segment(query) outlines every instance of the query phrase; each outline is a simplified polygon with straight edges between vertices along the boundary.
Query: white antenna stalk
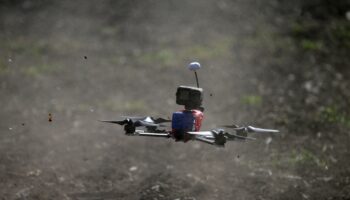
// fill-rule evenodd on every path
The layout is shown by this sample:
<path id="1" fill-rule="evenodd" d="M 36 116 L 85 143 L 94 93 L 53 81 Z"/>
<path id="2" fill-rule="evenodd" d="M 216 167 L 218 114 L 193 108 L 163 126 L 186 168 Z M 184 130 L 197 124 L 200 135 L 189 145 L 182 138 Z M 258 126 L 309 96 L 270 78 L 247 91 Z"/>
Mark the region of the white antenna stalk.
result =
<path id="1" fill-rule="evenodd" d="M 195 75 L 197 86 L 199 89 L 199 84 L 198 77 L 196 71 L 197 70 L 201 68 L 201 66 L 199 62 L 191 62 L 188 67 L 192 72 L 193 70 Z"/>

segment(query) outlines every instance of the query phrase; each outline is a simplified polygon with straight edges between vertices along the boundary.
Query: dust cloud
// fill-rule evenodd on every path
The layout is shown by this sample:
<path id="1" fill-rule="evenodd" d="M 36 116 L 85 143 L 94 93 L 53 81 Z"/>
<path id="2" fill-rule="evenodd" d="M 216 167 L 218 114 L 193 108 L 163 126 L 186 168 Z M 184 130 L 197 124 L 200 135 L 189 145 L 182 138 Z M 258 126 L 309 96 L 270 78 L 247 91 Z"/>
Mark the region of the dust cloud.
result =
<path id="1" fill-rule="evenodd" d="M 289 150 L 286 127 L 277 123 L 280 114 L 273 95 L 278 94 L 286 78 L 280 75 L 280 68 L 271 67 L 270 63 L 291 66 L 287 51 L 280 52 L 272 44 L 276 41 L 291 16 L 278 11 L 279 1 L 260 2 L 252 0 L 164 1 L 153 0 L 53 1 L 16 0 L 0 3 L 0 59 L 1 101 L 0 180 L 0 196 L 6 199 L 279 199 L 295 195 L 309 198 L 308 194 L 293 191 L 293 185 L 304 183 L 295 166 L 279 161 Z M 195 85 L 193 74 L 185 68 L 190 61 L 199 61 L 203 67 L 199 72 L 200 85 L 205 91 L 204 101 L 205 113 L 203 129 L 210 129 L 225 124 L 255 125 L 264 127 L 281 129 L 283 133 L 279 135 L 258 136 L 258 142 L 230 143 L 223 149 L 195 142 L 177 143 L 170 139 L 139 138 L 124 136 L 122 127 L 99 123 L 98 120 L 116 119 L 124 115 L 147 115 L 167 117 L 182 107 L 175 104 L 175 93 L 177 85 Z"/>

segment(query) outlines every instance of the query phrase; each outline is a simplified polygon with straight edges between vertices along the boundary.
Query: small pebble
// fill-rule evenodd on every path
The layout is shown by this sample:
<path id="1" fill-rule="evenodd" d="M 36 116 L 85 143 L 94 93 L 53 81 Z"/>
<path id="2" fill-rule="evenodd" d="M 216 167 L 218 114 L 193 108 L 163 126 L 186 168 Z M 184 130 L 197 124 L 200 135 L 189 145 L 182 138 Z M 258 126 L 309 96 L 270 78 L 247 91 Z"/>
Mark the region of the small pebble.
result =
<path id="1" fill-rule="evenodd" d="M 137 166 L 133 166 L 129 168 L 129 171 L 135 171 L 139 168 Z"/>
<path id="2" fill-rule="evenodd" d="M 347 11 L 346 14 L 346 19 L 350 21 L 350 11 Z"/>

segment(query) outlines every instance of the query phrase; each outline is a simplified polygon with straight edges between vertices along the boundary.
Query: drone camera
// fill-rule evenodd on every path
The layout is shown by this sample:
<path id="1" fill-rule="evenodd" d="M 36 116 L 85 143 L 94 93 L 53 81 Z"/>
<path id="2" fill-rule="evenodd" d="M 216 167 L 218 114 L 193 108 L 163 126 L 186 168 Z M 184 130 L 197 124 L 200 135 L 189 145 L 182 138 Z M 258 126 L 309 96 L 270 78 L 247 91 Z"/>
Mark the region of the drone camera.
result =
<path id="1" fill-rule="evenodd" d="M 184 105 L 186 109 L 197 109 L 202 105 L 203 95 L 203 89 L 201 88 L 186 86 L 180 86 L 177 88 L 176 97 L 176 103 L 179 105 Z"/>

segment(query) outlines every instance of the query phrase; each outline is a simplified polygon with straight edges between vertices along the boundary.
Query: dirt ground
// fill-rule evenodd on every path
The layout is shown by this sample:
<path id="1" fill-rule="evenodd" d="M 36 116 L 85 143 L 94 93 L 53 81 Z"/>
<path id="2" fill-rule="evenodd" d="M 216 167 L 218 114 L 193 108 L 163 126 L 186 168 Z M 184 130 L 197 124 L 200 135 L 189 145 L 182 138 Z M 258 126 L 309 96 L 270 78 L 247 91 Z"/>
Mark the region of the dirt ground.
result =
<path id="1" fill-rule="evenodd" d="M 0 128 L 0 199 L 53 199 L 90 200 L 115 199 L 190 200 L 209 199 L 350 199 L 350 132 L 350 100 L 349 63 L 345 56 L 349 54 L 349 47 L 335 49 L 333 40 L 319 43 L 299 38 L 305 35 L 301 26 L 295 26 L 300 16 L 307 18 L 297 2 L 291 3 L 280 1 L 230 0 L 173 0 L 169 1 L 147 0 L 57 1 L 8 0 L 0 3 L 0 93 L 1 97 Z M 170 117 L 173 112 L 182 108 L 175 103 L 175 92 L 178 85 L 195 85 L 194 75 L 185 67 L 192 61 L 199 61 L 202 65 L 199 75 L 200 83 L 205 92 L 204 97 L 205 117 L 202 129 L 208 130 L 224 124 L 254 125 L 260 127 L 280 129 L 281 133 L 273 135 L 254 135 L 258 141 L 229 143 L 223 149 L 196 142 L 182 143 L 167 139 L 132 137 L 125 136 L 122 127 L 101 123 L 97 120 L 117 119 L 121 116 L 135 115 L 140 116 Z M 345 12 L 340 15 L 339 21 L 348 23 Z M 350 30 L 345 28 L 342 34 L 350 38 Z M 334 21 L 321 22 L 332 26 Z"/>

